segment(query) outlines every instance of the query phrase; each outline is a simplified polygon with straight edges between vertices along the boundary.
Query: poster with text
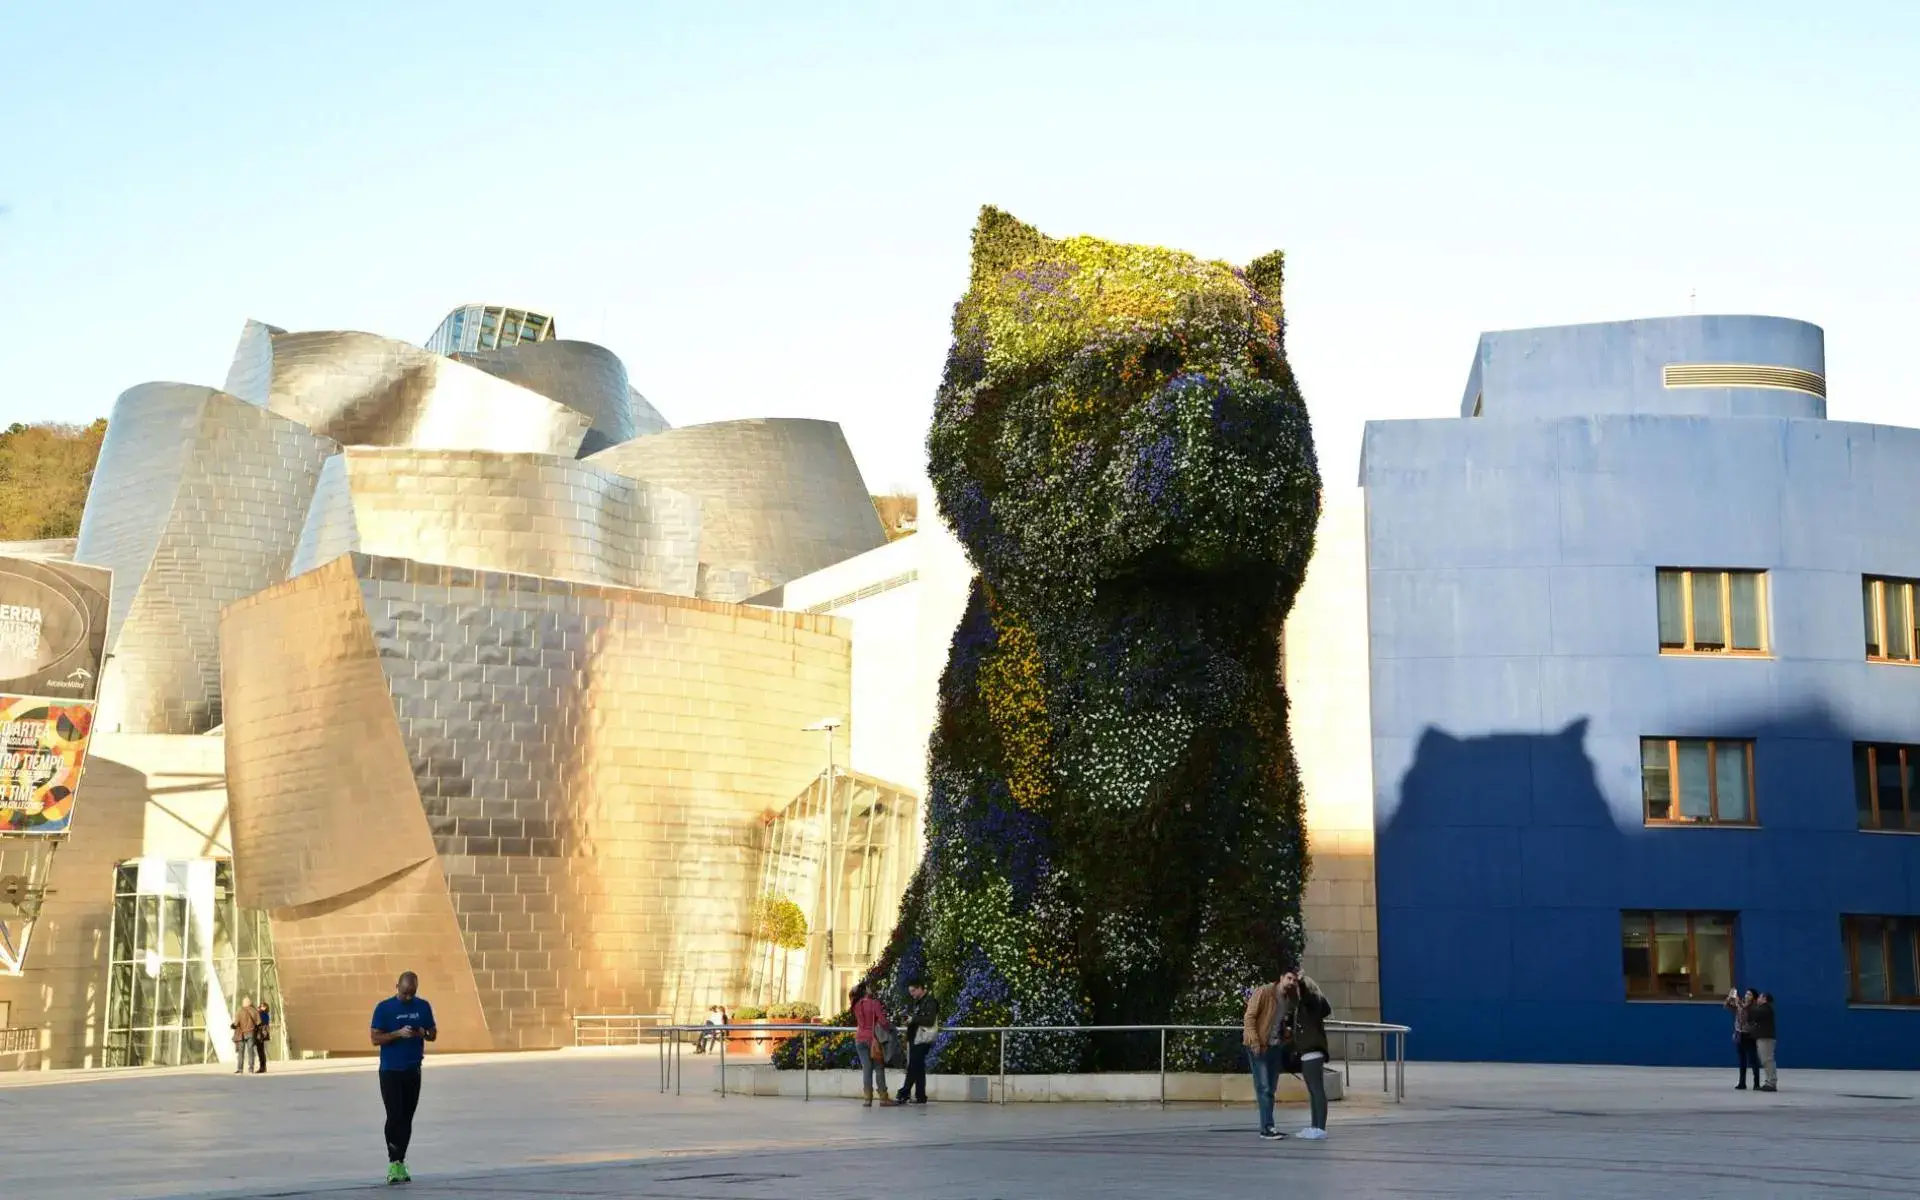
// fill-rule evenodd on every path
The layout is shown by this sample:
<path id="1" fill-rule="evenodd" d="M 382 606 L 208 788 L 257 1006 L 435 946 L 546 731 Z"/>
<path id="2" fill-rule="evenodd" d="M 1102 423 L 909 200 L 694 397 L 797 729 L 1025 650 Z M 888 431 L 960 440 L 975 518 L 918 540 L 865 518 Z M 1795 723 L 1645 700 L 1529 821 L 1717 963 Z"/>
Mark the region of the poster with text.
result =
<path id="1" fill-rule="evenodd" d="M 0 694 L 84 701 L 96 700 L 107 628 L 111 572 L 102 567 L 0 555 Z"/>
<path id="2" fill-rule="evenodd" d="M 94 713 L 92 704 L 59 702 L 30 697 L 0 696 L 0 834 L 61 835 L 68 831 Z"/>

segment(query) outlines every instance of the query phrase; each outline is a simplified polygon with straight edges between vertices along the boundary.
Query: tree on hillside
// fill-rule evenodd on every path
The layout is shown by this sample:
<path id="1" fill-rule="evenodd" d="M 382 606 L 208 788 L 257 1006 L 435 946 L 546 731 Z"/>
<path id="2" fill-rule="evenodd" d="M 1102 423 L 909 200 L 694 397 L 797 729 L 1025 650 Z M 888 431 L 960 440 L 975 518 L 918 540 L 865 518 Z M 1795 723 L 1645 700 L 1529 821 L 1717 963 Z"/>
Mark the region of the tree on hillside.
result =
<path id="1" fill-rule="evenodd" d="M 15 423 L 0 434 L 0 540 L 31 540 L 72 537 L 76 535 L 107 423 L 103 417 L 85 426 L 44 423 Z"/>

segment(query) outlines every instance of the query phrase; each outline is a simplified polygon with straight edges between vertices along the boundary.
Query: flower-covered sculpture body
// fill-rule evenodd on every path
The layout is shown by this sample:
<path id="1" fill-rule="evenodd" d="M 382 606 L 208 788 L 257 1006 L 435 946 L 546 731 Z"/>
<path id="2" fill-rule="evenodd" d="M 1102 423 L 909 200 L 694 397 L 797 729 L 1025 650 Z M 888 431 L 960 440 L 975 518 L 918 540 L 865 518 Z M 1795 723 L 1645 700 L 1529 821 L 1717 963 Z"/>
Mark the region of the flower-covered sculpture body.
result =
<path id="1" fill-rule="evenodd" d="M 1300 900 L 1308 862 L 1300 794 L 1279 673 L 1279 632 L 1310 558 L 1320 487 L 1306 411 L 1284 354 L 1279 253 L 1240 269 L 1169 250 L 1086 238 L 1053 239 L 989 207 L 975 230 L 970 287 L 958 305 L 928 448 L 939 507 L 980 571 L 941 682 L 939 717 L 931 743 L 927 849 L 886 952 L 868 977 L 889 999 L 920 978 L 943 1000 L 947 1025 L 1238 1024 L 1245 992 L 1302 947 Z M 1157 1037 L 1029 1035 L 1010 1040 L 1008 1070 L 1063 1070 L 1150 1062 Z M 936 1070 L 997 1071 L 997 1038 L 944 1034 L 933 1052 Z M 1226 1065 L 1238 1038 L 1183 1036 L 1169 1042 L 1176 1066 Z"/>

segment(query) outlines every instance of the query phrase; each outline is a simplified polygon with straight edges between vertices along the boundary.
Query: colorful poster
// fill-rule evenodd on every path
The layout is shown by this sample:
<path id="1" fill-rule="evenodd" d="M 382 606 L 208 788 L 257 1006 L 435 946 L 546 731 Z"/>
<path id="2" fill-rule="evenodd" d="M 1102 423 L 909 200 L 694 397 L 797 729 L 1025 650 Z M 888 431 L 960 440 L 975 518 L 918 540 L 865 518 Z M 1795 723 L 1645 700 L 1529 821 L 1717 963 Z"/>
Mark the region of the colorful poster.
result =
<path id="1" fill-rule="evenodd" d="M 96 700 L 106 634 L 111 572 L 104 568 L 71 563 L 0 556 L 0 694 L 86 701 Z"/>
<path id="2" fill-rule="evenodd" d="M 82 770 L 93 714 L 93 705 L 14 696 L 0 696 L 0 834 L 57 835 L 67 832 Z"/>

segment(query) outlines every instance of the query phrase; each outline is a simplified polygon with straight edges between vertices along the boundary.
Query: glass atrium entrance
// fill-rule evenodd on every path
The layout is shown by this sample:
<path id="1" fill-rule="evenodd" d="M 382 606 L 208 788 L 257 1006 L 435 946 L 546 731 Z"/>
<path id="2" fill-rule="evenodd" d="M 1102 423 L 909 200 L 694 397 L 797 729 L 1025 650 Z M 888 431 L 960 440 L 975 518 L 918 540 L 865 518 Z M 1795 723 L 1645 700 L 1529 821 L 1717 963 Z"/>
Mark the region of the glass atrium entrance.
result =
<path id="1" fill-rule="evenodd" d="M 116 867 L 104 1063 L 109 1066 L 160 1066 L 236 1061 L 230 1025 L 243 1002 L 266 1003 L 273 1013 L 269 1059 L 286 1058 L 286 1040 L 266 912 L 239 908 L 234 899 L 231 862 L 211 859 L 175 860 L 141 857 Z"/>

